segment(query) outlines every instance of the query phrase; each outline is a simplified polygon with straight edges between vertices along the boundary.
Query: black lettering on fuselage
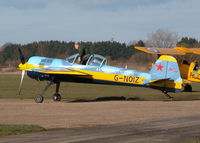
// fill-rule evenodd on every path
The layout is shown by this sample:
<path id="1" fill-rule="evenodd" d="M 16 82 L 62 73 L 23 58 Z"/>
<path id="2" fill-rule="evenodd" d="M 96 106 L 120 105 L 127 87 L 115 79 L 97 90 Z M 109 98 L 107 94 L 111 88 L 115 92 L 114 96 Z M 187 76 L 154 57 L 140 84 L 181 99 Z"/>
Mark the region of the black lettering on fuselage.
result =
<path id="1" fill-rule="evenodd" d="M 114 78 L 115 81 L 118 81 L 119 80 L 119 76 L 117 75 L 115 75 Z"/>
<path id="2" fill-rule="evenodd" d="M 190 76 L 190 78 L 198 80 L 200 80 L 200 74 L 193 74 L 191 71 Z"/>
<path id="3" fill-rule="evenodd" d="M 115 75 L 114 78 L 115 81 L 120 81 L 130 83 L 139 83 L 139 78 L 141 77 L 129 76 L 125 75 L 123 76 Z"/>
<path id="4" fill-rule="evenodd" d="M 135 83 L 140 83 L 138 82 L 139 78 L 140 77 L 136 77 Z"/>

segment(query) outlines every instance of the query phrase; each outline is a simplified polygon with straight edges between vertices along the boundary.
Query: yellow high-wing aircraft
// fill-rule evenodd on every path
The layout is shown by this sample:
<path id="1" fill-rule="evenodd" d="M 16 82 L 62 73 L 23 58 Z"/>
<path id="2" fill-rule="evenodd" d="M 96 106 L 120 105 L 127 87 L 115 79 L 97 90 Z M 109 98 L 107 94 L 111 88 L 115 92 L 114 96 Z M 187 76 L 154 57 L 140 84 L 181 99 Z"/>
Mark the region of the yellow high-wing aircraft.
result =
<path id="1" fill-rule="evenodd" d="M 190 49 L 183 47 L 165 48 L 146 47 L 133 47 L 136 49 L 144 52 L 147 53 L 154 55 L 158 55 L 158 57 L 162 55 L 169 55 L 178 56 L 182 56 L 182 58 L 177 59 L 178 62 L 181 75 L 181 76 L 184 80 L 183 81 L 184 87 L 184 91 L 189 92 L 193 91 L 192 90 L 192 86 L 189 84 L 192 82 L 200 82 L 200 70 L 198 70 L 198 66 L 196 61 L 189 62 L 184 58 L 186 54 L 193 54 L 200 55 L 200 48 L 190 48 Z"/>

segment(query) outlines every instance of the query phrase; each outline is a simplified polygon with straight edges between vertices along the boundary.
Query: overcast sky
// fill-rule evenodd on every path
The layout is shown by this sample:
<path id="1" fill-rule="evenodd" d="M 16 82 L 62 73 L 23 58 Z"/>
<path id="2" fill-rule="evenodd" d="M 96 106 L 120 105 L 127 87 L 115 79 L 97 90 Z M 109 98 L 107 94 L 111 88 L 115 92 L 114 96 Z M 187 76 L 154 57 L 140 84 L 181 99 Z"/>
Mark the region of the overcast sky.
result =
<path id="1" fill-rule="evenodd" d="M 200 0 L 0 0 L 0 45 L 1 45 L 7 42 L 19 43 L 23 44 L 35 41 L 48 40 L 81 41 L 102 41 L 114 39 L 114 40 L 127 43 L 131 40 L 143 40 L 147 39 L 147 34 L 161 28 L 166 29 L 173 32 L 177 32 L 180 37 L 187 36 L 200 39 Z"/>

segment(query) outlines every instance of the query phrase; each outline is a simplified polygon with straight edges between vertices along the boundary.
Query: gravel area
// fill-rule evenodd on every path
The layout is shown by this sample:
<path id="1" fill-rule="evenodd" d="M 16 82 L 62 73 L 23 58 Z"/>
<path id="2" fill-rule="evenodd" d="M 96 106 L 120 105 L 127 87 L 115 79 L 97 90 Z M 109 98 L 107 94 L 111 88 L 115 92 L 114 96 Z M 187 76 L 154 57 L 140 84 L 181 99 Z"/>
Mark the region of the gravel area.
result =
<path id="1" fill-rule="evenodd" d="M 183 117 L 200 115 L 200 101 L 196 100 L 197 101 L 118 101 L 96 102 L 75 103 L 65 102 L 54 102 L 51 100 L 45 100 L 45 102 L 40 104 L 35 103 L 33 100 L 7 99 L 0 99 L 0 124 L 36 124 L 48 129 L 57 128 L 65 128 L 82 127 L 100 125 L 108 125 L 121 123 L 138 122 L 149 120 L 157 120 L 171 118 Z"/>

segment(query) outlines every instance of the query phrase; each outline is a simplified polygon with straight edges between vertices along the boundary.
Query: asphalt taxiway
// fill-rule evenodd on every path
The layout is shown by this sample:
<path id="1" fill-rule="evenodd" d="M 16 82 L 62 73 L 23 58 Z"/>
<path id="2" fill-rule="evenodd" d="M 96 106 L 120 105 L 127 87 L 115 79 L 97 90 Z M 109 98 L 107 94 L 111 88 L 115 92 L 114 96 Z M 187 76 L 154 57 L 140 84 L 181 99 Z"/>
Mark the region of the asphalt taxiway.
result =
<path id="1" fill-rule="evenodd" d="M 68 129 L 57 129 L 35 133 L 5 137 L 0 137 L 0 143 L 148 143 L 184 143 L 182 142 L 198 139 L 200 138 L 200 116 L 192 116 L 190 117 L 178 118 L 150 121 L 135 123 L 118 124 L 112 125 L 107 125 L 91 127 L 74 128 Z"/>

